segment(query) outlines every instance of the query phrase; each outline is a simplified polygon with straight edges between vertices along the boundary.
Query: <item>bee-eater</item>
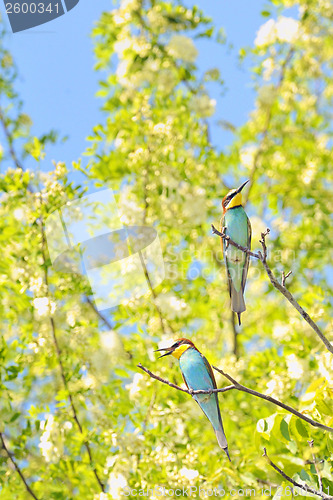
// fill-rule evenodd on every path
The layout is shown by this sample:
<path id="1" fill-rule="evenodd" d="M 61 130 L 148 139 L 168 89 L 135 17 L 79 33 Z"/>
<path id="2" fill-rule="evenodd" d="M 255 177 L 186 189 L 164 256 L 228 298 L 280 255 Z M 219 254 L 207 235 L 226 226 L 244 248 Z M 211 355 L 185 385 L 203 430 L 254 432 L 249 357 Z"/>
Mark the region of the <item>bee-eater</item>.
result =
<path id="1" fill-rule="evenodd" d="M 203 390 L 216 389 L 217 387 L 214 375 L 211 366 L 207 360 L 194 345 L 193 342 L 185 338 L 180 338 L 170 347 L 156 350 L 159 351 L 166 351 L 161 357 L 172 355 L 179 360 L 180 369 L 185 383 L 188 389 L 197 390 Z M 230 460 L 227 441 L 224 432 L 220 411 L 218 400 L 218 393 L 207 394 L 194 394 L 193 397 L 209 420 L 213 426 L 219 446 L 224 450 Z"/>
<path id="2" fill-rule="evenodd" d="M 242 205 L 242 197 L 241 192 L 244 187 L 249 181 L 245 181 L 238 189 L 231 190 L 222 200 L 223 216 L 221 222 L 221 232 L 225 231 L 225 234 L 236 243 L 244 247 L 251 248 L 251 224 Z M 237 313 L 239 325 L 241 325 L 241 313 L 246 310 L 244 299 L 244 292 L 247 276 L 249 264 L 249 255 L 231 245 L 224 239 L 222 239 L 222 247 L 225 257 L 231 306 L 232 310 Z"/>

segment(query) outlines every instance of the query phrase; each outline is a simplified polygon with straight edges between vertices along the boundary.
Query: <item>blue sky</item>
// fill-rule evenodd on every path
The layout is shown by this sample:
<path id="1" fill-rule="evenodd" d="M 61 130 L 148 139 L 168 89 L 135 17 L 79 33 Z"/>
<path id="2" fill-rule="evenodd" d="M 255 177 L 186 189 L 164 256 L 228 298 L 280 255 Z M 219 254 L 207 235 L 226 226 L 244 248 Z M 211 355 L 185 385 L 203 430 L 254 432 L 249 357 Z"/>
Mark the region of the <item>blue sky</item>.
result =
<path id="1" fill-rule="evenodd" d="M 94 59 L 92 46 L 91 29 L 103 11 L 114 8 L 114 3 L 110 0 L 80 0 L 79 4 L 71 11 L 65 15 L 39 27 L 15 34 L 8 33 L 7 43 L 19 69 L 18 90 L 25 104 L 25 110 L 33 120 L 33 133 L 37 135 L 42 134 L 51 129 L 56 129 L 64 136 L 69 136 L 67 142 L 49 148 L 44 167 L 47 170 L 51 160 L 64 161 L 69 165 L 80 157 L 87 144 L 85 139 L 90 133 L 93 126 L 103 119 L 100 110 L 102 101 L 95 97 L 100 76 L 93 71 Z M 231 134 L 223 131 L 216 123 L 219 119 L 229 120 L 237 126 L 244 122 L 253 105 L 254 94 L 251 88 L 251 76 L 248 68 L 240 69 L 237 62 L 237 54 L 240 47 L 252 45 L 257 30 L 264 21 L 261 12 L 267 4 L 262 0 L 233 0 L 232 2 L 224 0 L 186 0 L 188 6 L 195 3 L 214 19 L 215 24 L 225 29 L 229 43 L 235 47 L 228 51 L 226 46 L 218 46 L 206 41 L 198 41 L 199 56 L 198 61 L 200 71 L 218 66 L 228 90 L 222 98 L 218 93 L 212 95 L 217 101 L 217 112 L 212 129 L 213 142 L 221 147 L 227 146 L 232 140 Z M 9 33 L 9 23 L 6 18 Z"/>

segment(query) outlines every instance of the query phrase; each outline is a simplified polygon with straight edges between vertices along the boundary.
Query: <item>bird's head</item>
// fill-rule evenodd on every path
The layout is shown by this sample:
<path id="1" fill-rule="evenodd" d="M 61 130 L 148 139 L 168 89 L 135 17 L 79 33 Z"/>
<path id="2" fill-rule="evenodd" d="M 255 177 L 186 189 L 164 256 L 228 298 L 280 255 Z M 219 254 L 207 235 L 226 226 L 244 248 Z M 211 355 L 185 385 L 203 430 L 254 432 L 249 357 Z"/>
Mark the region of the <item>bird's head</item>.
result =
<path id="1" fill-rule="evenodd" d="M 222 202 L 223 214 L 225 214 L 228 209 L 238 206 L 242 204 L 242 197 L 241 192 L 242 190 L 249 181 L 249 179 L 242 184 L 239 188 L 230 190 L 227 195 L 223 198 Z"/>
<path id="2" fill-rule="evenodd" d="M 181 338 L 181 339 L 176 340 L 176 342 L 170 347 L 158 349 L 154 352 L 166 351 L 163 355 L 158 358 L 160 358 L 168 355 L 172 355 L 178 359 L 179 359 L 182 354 L 189 348 L 194 348 L 196 349 L 192 341 L 189 340 L 185 338 Z"/>

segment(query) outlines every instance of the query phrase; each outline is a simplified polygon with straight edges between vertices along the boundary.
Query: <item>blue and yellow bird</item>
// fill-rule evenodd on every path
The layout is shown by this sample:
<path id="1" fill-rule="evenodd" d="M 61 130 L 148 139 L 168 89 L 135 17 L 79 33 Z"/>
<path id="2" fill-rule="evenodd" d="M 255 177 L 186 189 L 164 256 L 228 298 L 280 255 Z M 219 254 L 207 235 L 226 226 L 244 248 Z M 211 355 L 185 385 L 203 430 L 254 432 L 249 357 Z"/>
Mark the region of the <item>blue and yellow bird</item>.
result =
<path id="1" fill-rule="evenodd" d="M 231 238 L 235 243 L 247 248 L 251 249 L 251 224 L 242 205 L 242 196 L 241 192 L 244 187 L 249 181 L 245 181 L 238 189 L 231 190 L 222 200 L 223 216 L 221 220 L 221 231 Z M 249 264 L 249 255 L 231 245 L 224 239 L 221 239 L 225 258 L 227 273 L 230 298 L 231 298 L 231 310 L 237 313 L 239 325 L 241 325 L 241 315 L 246 309 L 244 298 L 244 292 L 247 276 Z"/>
<path id="2" fill-rule="evenodd" d="M 161 357 L 172 355 L 179 360 L 180 369 L 185 383 L 189 390 L 208 390 L 217 388 L 215 378 L 211 366 L 207 360 L 194 345 L 193 342 L 185 338 L 180 338 L 170 347 L 156 350 L 159 351 L 166 351 Z M 213 426 L 219 446 L 224 450 L 230 460 L 228 450 L 228 446 L 223 427 L 218 400 L 218 393 L 207 394 L 194 394 L 193 397 L 209 420 Z"/>

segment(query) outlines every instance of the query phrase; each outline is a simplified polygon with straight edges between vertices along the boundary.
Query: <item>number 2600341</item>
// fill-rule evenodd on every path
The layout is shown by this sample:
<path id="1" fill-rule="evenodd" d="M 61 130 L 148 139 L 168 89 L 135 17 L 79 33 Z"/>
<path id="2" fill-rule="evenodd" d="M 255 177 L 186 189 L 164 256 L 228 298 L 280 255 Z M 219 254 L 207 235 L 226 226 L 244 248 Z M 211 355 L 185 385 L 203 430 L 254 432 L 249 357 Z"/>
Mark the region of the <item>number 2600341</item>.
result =
<path id="1" fill-rule="evenodd" d="M 37 13 L 40 14 L 47 13 L 52 14 L 53 12 L 57 14 L 59 13 L 59 2 L 53 5 L 50 3 L 45 3 L 41 2 L 35 3 L 29 3 L 25 2 L 21 3 L 15 2 L 17 3 L 6 3 L 6 10 L 7 14 L 33 14 Z"/>

